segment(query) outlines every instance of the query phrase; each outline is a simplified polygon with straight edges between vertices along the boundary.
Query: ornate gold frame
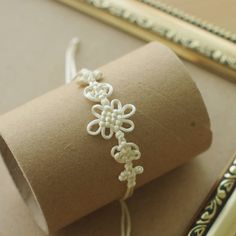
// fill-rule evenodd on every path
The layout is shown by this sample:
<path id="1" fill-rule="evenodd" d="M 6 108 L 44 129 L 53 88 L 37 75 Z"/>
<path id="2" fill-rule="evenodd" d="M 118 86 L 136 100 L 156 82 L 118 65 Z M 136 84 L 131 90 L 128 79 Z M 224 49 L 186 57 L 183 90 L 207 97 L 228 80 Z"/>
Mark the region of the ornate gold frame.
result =
<path id="1" fill-rule="evenodd" d="M 72 7 L 132 34 L 146 41 L 150 41 L 157 40 L 165 44 L 174 50 L 181 57 L 194 63 L 207 68 L 226 77 L 236 81 L 236 34 L 233 34 L 223 29 L 196 18 L 185 13 L 155 0 L 69 0 L 57 0 Z"/>
<path id="2" fill-rule="evenodd" d="M 207 199 L 204 203 L 204 207 L 200 210 L 198 214 L 190 228 L 187 234 L 189 236 L 207 236 L 207 234 L 210 228 L 213 224 L 230 197 L 233 191 L 236 191 L 236 152 L 233 157 L 233 161 L 230 162 L 230 164 L 224 172 L 222 176 L 213 189 L 210 193 Z"/>

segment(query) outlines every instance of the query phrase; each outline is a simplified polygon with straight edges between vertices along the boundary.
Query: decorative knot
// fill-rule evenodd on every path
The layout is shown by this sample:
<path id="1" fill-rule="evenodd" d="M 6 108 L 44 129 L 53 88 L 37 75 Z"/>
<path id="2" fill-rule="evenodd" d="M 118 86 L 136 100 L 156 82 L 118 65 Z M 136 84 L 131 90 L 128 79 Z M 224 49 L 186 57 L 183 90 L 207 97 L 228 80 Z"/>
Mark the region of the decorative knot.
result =
<path id="1" fill-rule="evenodd" d="M 81 69 L 77 75 L 75 81 L 76 79 L 77 84 L 80 85 L 86 85 L 96 81 L 98 81 L 102 79 L 103 79 L 103 75 L 101 71 L 97 70 L 91 71 L 87 69 L 83 68 L 85 69 Z"/>

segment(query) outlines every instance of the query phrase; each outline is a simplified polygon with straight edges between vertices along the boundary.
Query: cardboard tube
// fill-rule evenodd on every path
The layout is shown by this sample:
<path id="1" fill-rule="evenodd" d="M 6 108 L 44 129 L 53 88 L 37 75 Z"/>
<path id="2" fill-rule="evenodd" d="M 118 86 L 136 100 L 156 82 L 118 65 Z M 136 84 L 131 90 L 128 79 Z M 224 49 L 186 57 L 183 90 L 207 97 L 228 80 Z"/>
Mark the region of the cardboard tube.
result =
<path id="1" fill-rule="evenodd" d="M 110 150 L 116 143 L 115 137 L 108 141 L 99 136 L 90 136 L 86 131 L 87 123 L 94 118 L 90 111 L 93 104 L 83 96 L 83 89 L 77 87 L 74 82 L 50 92 L 2 116 L 0 120 L 0 130 L 1 136 L 0 147 L 3 158 L 23 198 L 32 210 L 38 224 L 46 231 L 55 231 L 99 208 L 110 202 L 122 197 L 126 189 L 126 185 L 118 180 L 118 176 L 124 166 L 114 161 L 110 155 Z M 112 98 L 119 98 L 123 104 L 130 103 L 136 105 L 137 111 L 132 119 L 135 123 L 135 130 L 127 135 L 127 140 L 138 144 L 142 153 L 141 159 L 134 164 L 142 164 L 145 170 L 143 174 L 137 177 L 137 188 L 182 164 L 208 148 L 211 142 L 211 134 L 209 118 L 202 98 L 196 86 L 175 54 L 164 46 L 157 43 L 151 43 L 117 60 L 99 68 L 105 75 L 104 81 L 113 85 L 114 91 Z"/>

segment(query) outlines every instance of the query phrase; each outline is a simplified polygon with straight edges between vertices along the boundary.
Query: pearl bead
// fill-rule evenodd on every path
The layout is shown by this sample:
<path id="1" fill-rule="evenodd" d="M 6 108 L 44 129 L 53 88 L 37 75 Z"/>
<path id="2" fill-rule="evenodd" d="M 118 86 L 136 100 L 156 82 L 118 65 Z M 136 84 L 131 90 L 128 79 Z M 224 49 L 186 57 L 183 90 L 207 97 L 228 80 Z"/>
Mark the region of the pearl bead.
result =
<path id="1" fill-rule="evenodd" d="M 106 111 L 110 110 L 110 106 L 109 105 L 105 105 L 104 107 L 104 111 Z"/>
<path id="2" fill-rule="evenodd" d="M 115 125 L 114 127 L 114 131 L 117 132 L 119 130 L 119 126 Z"/>
<path id="3" fill-rule="evenodd" d="M 106 116 L 105 120 L 108 122 L 112 121 L 110 120 L 112 119 L 108 116 L 110 115 Z"/>

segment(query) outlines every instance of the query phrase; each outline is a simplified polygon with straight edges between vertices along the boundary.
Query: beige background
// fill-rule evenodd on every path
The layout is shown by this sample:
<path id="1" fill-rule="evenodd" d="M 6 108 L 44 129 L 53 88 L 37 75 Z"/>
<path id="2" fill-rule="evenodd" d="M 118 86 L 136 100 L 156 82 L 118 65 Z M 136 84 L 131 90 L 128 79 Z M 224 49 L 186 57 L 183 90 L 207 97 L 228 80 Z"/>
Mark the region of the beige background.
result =
<path id="1" fill-rule="evenodd" d="M 82 43 L 78 61 L 80 67 L 85 67 L 95 68 L 120 56 L 144 44 L 143 42 L 53 1 L 27 0 L 9 0 L 1 3 L 0 12 L 0 27 L 1 31 L 0 56 L 1 67 L 0 72 L 0 111 L 3 113 L 64 83 L 64 51 L 69 40 L 76 35 L 81 37 Z M 134 226 L 133 235 L 157 235 L 170 236 L 183 235 L 186 228 L 197 209 L 212 185 L 236 148 L 236 124 L 235 120 L 236 114 L 236 85 L 186 62 L 184 63 L 201 91 L 207 106 L 212 123 L 213 137 L 213 144 L 209 150 L 184 166 L 138 190 L 134 196 L 129 202 Z M 1 160 L 0 163 L 0 184 L 1 188 L 0 201 L 0 232 L 4 236 L 44 236 L 40 229 L 36 226 L 21 199 Z M 119 207 L 117 203 L 113 203 L 79 221 L 55 234 L 56 236 L 109 235 L 119 235 Z M 195 8 L 190 1 L 175 1 L 176 5 L 188 10 L 196 15 L 200 15 L 232 30 L 236 31 L 233 15 L 233 1 L 212 1 L 212 5 L 207 6 L 205 1 L 198 3 Z M 159 204 L 159 208 L 153 208 L 151 203 Z M 219 5 L 224 3 L 224 7 Z"/>

